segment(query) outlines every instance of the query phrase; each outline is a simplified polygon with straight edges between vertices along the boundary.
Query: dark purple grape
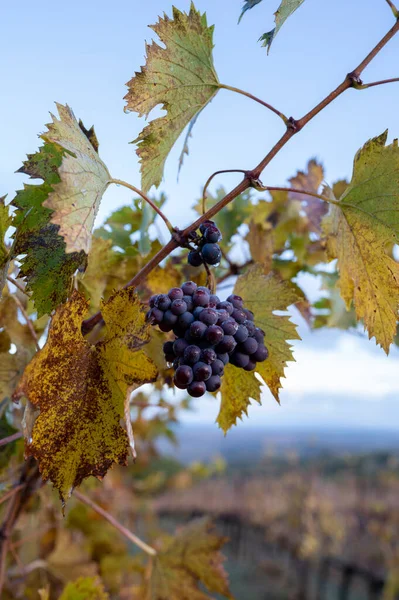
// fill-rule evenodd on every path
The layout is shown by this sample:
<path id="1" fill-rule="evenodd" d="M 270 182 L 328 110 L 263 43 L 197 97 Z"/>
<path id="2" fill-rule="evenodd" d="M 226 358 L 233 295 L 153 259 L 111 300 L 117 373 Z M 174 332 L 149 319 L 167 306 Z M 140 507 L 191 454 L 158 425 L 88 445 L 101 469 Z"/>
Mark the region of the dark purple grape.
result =
<path id="1" fill-rule="evenodd" d="M 179 357 L 184 355 L 184 351 L 189 344 L 188 343 L 184 338 L 179 338 L 174 342 L 173 347 L 173 351 L 175 355 Z"/>
<path id="2" fill-rule="evenodd" d="M 194 267 L 199 267 L 202 263 L 203 265 L 203 259 L 200 252 L 197 250 L 190 250 L 189 254 L 187 259 L 189 264 Z"/>
<path id="3" fill-rule="evenodd" d="M 212 265 L 218 265 L 222 257 L 222 253 L 219 246 L 214 243 L 205 243 L 201 250 L 201 254 L 203 259 L 207 264 Z"/>
<path id="4" fill-rule="evenodd" d="M 153 307 L 148 311 L 146 315 L 146 319 L 152 323 L 156 324 L 160 324 L 162 322 L 164 315 L 163 311 L 155 307 Z"/>
<path id="5" fill-rule="evenodd" d="M 256 340 L 252 337 L 248 337 L 244 342 L 240 344 L 240 351 L 241 351 L 249 355 L 253 355 L 257 350 L 258 348 L 258 344 Z"/>
<path id="6" fill-rule="evenodd" d="M 256 329 L 256 328 L 255 324 L 251 321 L 250 320 L 246 320 L 243 324 L 246 328 L 250 337 L 253 337 L 255 333 Z"/>
<path id="7" fill-rule="evenodd" d="M 264 344 L 264 340 L 265 334 L 262 329 L 256 328 L 255 332 L 253 335 L 253 336 L 259 344 Z"/>
<path id="8" fill-rule="evenodd" d="M 187 307 L 187 311 L 193 312 L 192 311 L 194 308 L 194 304 L 192 298 L 193 297 L 189 295 L 185 295 L 184 297 L 183 295 L 183 301 L 186 303 Z"/>
<path id="9" fill-rule="evenodd" d="M 203 362 L 197 362 L 193 367 L 193 372 L 195 381 L 205 381 L 210 378 L 212 374 L 212 370 L 211 366 Z"/>
<path id="10" fill-rule="evenodd" d="M 190 333 L 190 329 L 189 328 L 185 331 L 184 336 L 185 340 L 186 340 L 191 344 L 198 341 L 199 340 L 193 340 Z"/>
<path id="11" fill-rule="evenodd" d="M 216 392 L 221 386 L 221 380 L 220 376 L 216 375 L 212 375 L 206 382 L 206 390 L 211 393 Z"/>
<path id="12" fill-rule="evenodd" d="M 173 314 L 179 316 L 186 312 L 187 310 L 187 305 L 184 301 L 183 299 L 177 299 L 172 302 L 171 307 L 170 309 Z"/>
<path id="13" fill-rule="evenodd" d="M 188 387 L 187 392 L 193 397 L 200 397 L 204 395 L 206 391 L 206 386 L 204 382 L 202 381 L 193 381 Z"/>
<path id="14" fill-rule="evenodd" d="M 207 347 L 202 350 L 200 360 L 205 363 L 210 365 L 211 364 L 216 360 L 216 352 L 211 348 Z"/>
<path id="15" fill-rule="evenodd" d="M 219 343 L 223 339 L 224 333 L 222 328 L 216 325 L 210 325 L 206 330 L 205 336 L 209 343 L 213 345 L 215 345 Z"/>
<path id="16" fill-rule="evenodd" d="M 178 367 L 179 367 L 181 363 L 181 359 L 178 357 L 173 360 L 174 361 L 170 361 L 168 362 L 173 362 L 173 367 L 176 371 Z"/>
<path id="17" fill-rule="evenodd" d="M 195 306 L 199 306 L 203 307 L 208 306 L 209 300 L 209 294 L 204 291 L 200 289 L 197 289 L 195 293 L 193 295 L 193 302 Z"/>
<path id="18" fill-rule="evenodd" d="M 249 310 L 244 308 L 243 310 L 247 316 L 247 319 L 250 321 L 254 321 L 254 314 L 253 312 Z"/>
<path id="19" fill-rule="evenodd" d="M 170 332 L 172 330 L 172 326 L 168 324 L 161 322 L 163 323 L 158 324 L 159 329 L 163 332 Z"/>
<path id="20" fill-rule="evenodd" d="M 206 220 L 200 225 L 199 229 L 202 235 L 203 233 L 204 235 L 206 228 L 210 225 L 214 225 L 214 222 L 210 220 Z"/>
<path id="21" fill-rule="evenodd" d="M 220 302 L 220 300 L 218 296 L 212 294 L 211 296 L 210 294 L 209 305 L 210 307 L 214 308 L 218 307 L 217 306 Z"/>
<path id="22" fill-rule="evenodd" d="M 229 318 L 229 314 L 226 310 L 222 309 L 218 309 L 217 308 L 219 317 L 217 325 L 218 324 L 220 325 Z"/>
<path id="23" fill-rule="evenodd" d="M 184 315 L 180 315 L 182 316 L 178 317 L 178 321 L 174 327 L 173 328 L 173 332 L 176 336 L 177 337 L 184 337 L 187 329 L 187 327 L 183 325 L 179 322 L 182 317 L 185 317 L 183 316 L 190 313 L 184 313 Z"/>
<path id="24" fill-rule="evenodd" d="M 192 296 L 194 292 L 195 292 L 197 288 L 197 284 L 196 283 L 192 281 L 189 281 L 182 284 L 181 288 L 185 296 L 186 295 Z"/>
<path id="25" fill-rule="evenodd" d="M 199 320 L 200 313 L 204 310 L 204 307 L 202 306 L 198 306 L 194 309 L 193 313 L 193 317 L 194 316 L 196 320 Z"/>
<path id="26" fill-rule="evenodd" d="M 173 353 L 165 353 L 165 361 L 169 363 L 173 363 L 174 362 L 176 357 L 175 356 Z"/>
<path id="27" fill-rule="evenodd" d="M 155 306 L 160 309 L 160 310 L 165 311 L 169 309 L 171 305 L 171 299 L 165 294 L 161 294 L 156 297 L 156 299 L 154 305 Z"/>
<path id="28" fill-rule="evenodd" d="M 184 351 L 183 357 L 185 362 L 186 363 L 190 365 L 195 363 L 198 362 L 201 354 L 201 351 L 199 347 L 195 345 L 188 345 Z"/>
<path id="29" fill-rule="evenodd" d="M 266 347 L 262 345 L 259 345 L 258 348 L 255 353 L 251 355 L 251 359 L 257 362 L 262 362 L 268 358 L 268 351 Z"/>
<path id="30" fill-rule="evenodd" d="M 170 326 L 170 328 L 173 328 L 176 323 L 177 323 L 178 317 L 169 310 L 168 310 L 163 314 L 163 318 L 162 322 L 164 326 Z"/>
<path id="31" fill-rule="evenodd" d="M 199 320 L 206 324 L 207 326 L 214 325 L 217 323 L 219 316 L 216 310 L 212 308 L 204 308 L 201 312 L 199 318 Z"/>
<path id="32" fill-rule="evenodd" d="M 195 319 L 195 318 L 193 314 L 189 312 L 186 312 L 181 315 L 180 316 L 178 320 L 178 324 L 181 328 L 185 330 L 188 329 L 191 324 Z"/>
<path id="33" fill-rule="evenodd" d="M 228 318 L 228 319 L 222 322 L 221 326 L 225 334 L 230 335 L 234 335 L 236 332 L 239 326 L 237 322 L 232 318 Z"/>
<path id="34" fill-rule="evenodd" d="M 247 318 L 246 314 L 240 309 L 235 308 L 231 316 L 234 319 L 240 324 L 244 323 Z"/>
<path id="35" fill-rule="evenodd" d="M 193 380 L 193 371 L 191 367 L 187 365 L 182 365 L 177 368 L 177 369 L 174 376 L 175 382 L 177 382 L 181 385 L 189 385 Z"/>
<path id="36" fill-rule="evenodd" d="M 163 352 L 166 354 L 173 354 L 174 351 L 173 350 L 174 343 L 172 341 L 168 341 L 163 344 Z"/>
<path id="37" fill-rule="evenodd" d="M 202 291 L 208 295 L 209 297 L 210 295 L 210 289 L 208 287 L 204 286 L 198 286 L 197 291 Z"/>
<path id="38" fill-rule="evenodd" d="M 243 343 L 248 337 L 248 331 L 244 325 L 239 325 L 239 326 L 236 333 L 235 332 L 234 339 L 239 343 Z"/>
<path id="39" fill-rule="evenodd" d="M 205 229 L 204 233 L 203 231 L 203 236 L 206 241 L 206 242 L 215 243 L 219 242 L 222 238 L 221 232 L 220 231 L 217 226 L 213 224 L 209 224 Z"/>
<path id="40" fill-rule="evenodd" d="M 222 301 L 224 302 L 220 302 L 217 306 L 218 309 L 222 309 L 227 311 L 230 316 L 233 313 L 234 309 L 233 305 L 230 302 L 226 301 Z"/>
<path id="41" fill-rule="evenodd" d="M 223 353 L 218 352 L 217 357 L 224 365 L 227 365 L 229 362 L 229 356 L 227 352 Z"/>
<path id="42" fill-rule="evenodd" d="M 194 321 L 190 326 L 189 331 L 192 338 L 198 339 L 202 338 L 205 334 L 207 330 L 207 327 L 203 322 L 199 321 Z"/>
<path id="43" fill-rule="evenodd" d="M 155 306 L 155 303 L 158 297 L 158 295 L 155 295 L 151 296 L 151 297 L 149 301 L 149 305 L 151 309 L 152 308 Z"/>
<path id="44" fill-rule="evenodd" d="M 256 362 L 250 359 L 246 366 L 244 368 L 245 371 L 253 371 L 256 367 Z"/>
<path id="45" fill-rule="evenodd" d="M 224 352 L 230 353 L 233 351 L 236 346 L 236 342 L 233 336 L 225 335 L 221 341 L 218 345 L 216 349 L 218 353 L 226 353 Z"/>
<path id="46" fill-rule="evenodd" d="M 173 301 L 173 300 L 182 299 L 184 294 L 181 288 L 174 287 L 173 289 L 172 287 L 168 293 L 169 298 Z"/>
<path id="47" fill-rule="evenodd" d="M 213 361 L 211 365 L 213 375 L 223 375 L 224 369 L 224 363 L 219 359 L 217 359 Z"/>
<path id="48" fill-rule="evenodd" d="M 245 367 L 248 363 L 250 359 L 248 355 L 242 352 L 235 352 L 231 355 L 230 360 L 230 362 L 237 367 L 241 368 L 245 368 Z"/>
<path id="49" fill-rule="evenodd" d="M 242 309 L 243 305 L 243 301 L 242 297 L 238 296 L 239 295 L 231 294 L 226 300 L 232 304 L 234 308 L 238 309 Z"/>

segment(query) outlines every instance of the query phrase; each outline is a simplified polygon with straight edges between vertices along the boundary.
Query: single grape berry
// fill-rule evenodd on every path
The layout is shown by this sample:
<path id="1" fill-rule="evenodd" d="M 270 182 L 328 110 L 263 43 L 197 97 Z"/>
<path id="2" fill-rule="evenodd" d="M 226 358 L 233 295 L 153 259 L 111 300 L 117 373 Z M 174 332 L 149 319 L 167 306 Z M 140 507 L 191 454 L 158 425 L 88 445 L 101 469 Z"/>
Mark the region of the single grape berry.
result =
<path id="1" fill-rule="evenodd" d="M 240 343 L 240 350 L 245 353 L 249 355 L 250 355 L 254 354 L 257 350 L 258 349 L 258 345 L 257 341 L 253 338 L 252 337 L 248 337 L 241 345 Z"/>
<path id="2" fill-rule="evenodd" d="M 178 320 L 178 324 L 184 332 L 191 324 L 195 319 L 194 315 L 190 312 L 186 312 L 179 316 Z"/>
<path id="3" fill-rule="evenodd" d="M 250 321 L 254 321 L 254 314 L 253 312 L 249 310 L 244 308 L 243 310 L 247 316 L 247 319 Z"/>
<path id="4" fill-rule="evenodd" d="M 229 361 L 229 356 L 227 352 L 222 353 L 220 352 L 217 353 L 217 358 L 225 365 L 227 365 Z"/>
<path id="5" fill-rule="evenodd" d="M 190 250 L 189 254 L 188 255 L 188 259 L 187 259 L 189 264 L 194 267 L 199 267 L 202 263 L 203 265 L 203 259 L 201 253 L 197 250 Z"/>
<path id="6" fill-rule="evenodd" d="M 205 363 L 210 365 L 213 364 L 216 359 L 217 356 L 215 351 L 212 348 L 206 347 L 201 352 L 200 360 Z"/>
<path id="7" fill-rule="evenodd" d="M 220 231 L 216 225 L 210 223 L 205 229 L 203 233 L 204 240 L 211 243 L 215 243 L 219 242 L 222 238 L 221 232 Z"/>
<path id="8" fill-rule="evenodd" d="M 230 316 L 232 314 L 234 310 L 234 307 L 230 302 L 226 301 L 222 301 L 224 302 L 220 302 L 217 306 L 217 309 L 222 309 L 227 311 Z"/>
<path id="9" fill-rule="evenodd" d="M 209 294 L 202 290 L 198 289 L 197 289 L 195 293 L 193 295 L 193 302 L 195 306 L 199 306 L 204 307 L 208 305 L 209 301 Z"/>
<path id="10" fill-rule="evenodd" d="M 166 354 L 173 354 L 173 348 L 174 344 L 172 341 L 168 341 L 163 344 L 163 352 Z"/>
<path id="11" fill-rule="evenodd" d="M 222 340 L 221 340 L 216 349 L 218 353 L 226 353 L 224 352 L 230 353 L 234 350 L 236 346 L 236 342 L 233 336 L 225 335 L 224 336 Z"/>
<path id="12" fill-rule="evenodd" d="M 248 363 L 250 359 L 250 358 L 247 353 L 239 352 L 235 352 L 231 355 L 230 360 L 231 364 L 232 364 L 237 367 L 241 368 L 245 368 Z"/>
<path id="13" fill-rule="evenodd" d="M 193 313 L 192 313 L 196 320 L 199 320 L 200 313 L 204 310 L 204 307 L 202 306 L 198 306 L 194 308 Z"/>
<path id="14" fill-rule="evenodd" d="M 189 344 L 188 343 L 184 338 L 178 338 L 173 344 L 173 350 L 174 354 L 178 357 L 183 356 L 184 352 L 184 351 Z"/>
<path id="15" fill-rule="evenodd" d="M 252 320 L 245 320 L 243 324 L 246 328 L 250 337 L 253 337 L 255 333 L 256 329 L 256 327 Z"/>
<path id="16" fill-rule="evenodd" d="M 232 304 L 234 308 L 241 309 L 242 309 L 243 305 L 243 300 L 240 296 L 232 294 L 226 300 Z"/>
<path id="17" fill-rule="evenodd" d="M 199 320 L 206 324 L 207 326 L 214 325 L 217 323 L 219 316 L 216 310 L 211 308 L 204 308 L 201 312 L 199 316 Z"/>
<path id="18" fill-rule="evenodd" d="M 224 363 L 219 359 L 217 359 L 213 361 L 211 365 L 212 371 L 212 375 L 223 375 L 224 369 Z"/>
<path id="19" fill-rule="evenodd" d="M 199 361 L 200 355 L 201 355 L 201 351 L 199 347 L 195 345 L 190 345 L 185 348 L 183 356 L 184 360 L 184 362 L 190 365 L 194 364 Z"/>
<path id="20" fill-rule="evenodd" d="M 259 345 L 255 353 L 251 355 L 251 359 L 257 362 L 261 362 L 265 361 L 268 357 L 268 351 L 266 347 L 261 345 Z"/>
<path id="21" fill-rule="evenodd" d="M 155 306 L 160 309 L 160 310 L 165 311 L 169 309 L 171 305 L 171 301 L 169 297 L 165 294 L 161 294 L 156 297 L 156 298 L 154 302 L 154 306 Z"/>
<path id="22" fill-rule="evenodd" d="M 205 336 L 206 340 L 212 345 L 215 345 L 222 341 L 223 337 L 224 337 L 224 333 L 222 328 L 216 325 L 211 325 L 206 329 Z"/>
<path id="23" fill-rule="evenodd" d="M 189 332 L 191 337 L 195 339 L 199 339 L 203 337 L 207 331 L 207 327 L 203 322 L 199 321 L 195 321 L 190 325 Z"/>
<path id="24" fill-rule="evenodd" d="M 245 371 L 252 371 L 254 370 L 256 366 L 256 362 L 252 360 L 251 361 L 252 357 L 251 358 L 247 364 L 244 368 Z"/>
<path id="25" fill-rule="evenodd" d="M 171 328 L 172 329 L 177 322 L 178 318 L 177 315 L 173 314 L 171 310 L 167 310 L 163 315 L 162 323 L 166 326 Z"/>
<path id="26" fill-rule="evenodd" d="M 158 295 L 154 295 L 150 297 L 149 304 L 150 308 L 153 308 L 155 305 L 155 303 L 158 297 Z"/>
<path id="27" fill-rule="evenodd" d="M 235 308 L 231 316 L 234 319 L 240 324 L 244 323 L 247 318 L 246 314 L 240 309 Z"/>
<path id="28" fill-rule="evenodd" d="M 218 323 L 216 324 L 221 324 L 229 318 L 229 314 L 226 310 L 222 309 L 217 309 L 219 317 L 218 319 Z"/>
<path id="29" fill-rule="evenodd" d="M 200 397 L 204 395 L 206 391 L 206 386 L 204 382 L 202 381 L 193 381 L 188 387 L 188 393 L 193 397 Z"/>
<path id="30" fill-rule="evenodd" d="M 182 299 L 184 294 L 181 288 L 174 287 L 176 288 L 171 288 L 171 289 L 168 294 L 169 297 L 172 301 L 178 299 Z"/>
<path id="31" fill-rule="evenodd" d="M 233 318 L 229 318 L 223 322 L 222 321 L 221 326 L 225 334 L 229 335 L 233 335 L 237 332 L 239 325 Z"/>
<path id="32" fill-rule="evenodd" d="M 205 243 L 201 250 L 201 254 L 203 259 L 207 264 L 212 265 L 218 265 L 222 257 L 222 253 L 218 245 L 214 243 Z"/>
<path id="33" fill-rule="evenodd" d="M 207 220 L 200 225 L 199 229 L 202 235 L 203 234 L 204 234 L 206 230 L 206 229 L 209 225 L 213 225 L 214 223 L 213 221 Z"/>
<path id="34" fill-rule="evenodd" d="M 187 311 L 191 312 L 194 308 L 194 304 L 192 298 L 192 296 L 186 295 L 184 295 L 182 300 L 186 303 L 187 307 Z"/>
<path id="35" fill-rule="evenodd" d="M 165 361 L 168 363 L 174 363 L 175 359 L 175 355 L 173 354 L 165 354 Z"/>
<path id="36" fill-rule="evenodd" d="M 191 367 L 187 365 L 180 365 L 176 370 L 174 377 L 174 382 L 177 387 L 182 387 L 186 388 L 193 380 L 193 371 Z"/>
<path id="37" fill-rule="evenodd" d="M 197 288 L 197 284 L 195 282 L 189 281 L 182 284 L 181 288 L 184 294 L 185 295 L 192 296 L 194 292 L 195 292 Z"/>
<path id="38" fill-rule="evenodd" d="M 253 336 L 259 344 L 264 344 L 264 342 L 265 332 L 258 328 L 257 327 L 253 335 Z"/>
<path id="39" fill-rule="evenodd" d="M 213 308 L 217 308 L 217 306 L 220 302 L 220 301 L 219 297 L 213 294 L 211 294 L 209 300 L 209 306 Z"/>
<path id="40" fill-rule="evenodd" d="M 164 315 L 163 311 L 155 307 L 153 307 L 147 312 L 146 317 L 148 321 L 155 324 L 159 324 L 162 322 Z"/>
<path id="41" fill-rule="evenodd" d="M 221 380 L 220 376 L 216 375 L 212 375 L 206 382 L 205 384 L 206 386 L 206 390 L 211 393 L 216 392 L 221 386 Z"/>
<path id="42" fill-rule="evenodd" d="M 193 372 L 195 381 L 205 381 L 210 378 L 212 374 L 212 370 L 211 366 L 203 362 L 198 361 L 193 367 Z"/>
<path id="43" fill-rule="evenodd" d="M 245 326 L 241 324 L 234 335 L 234 339 L 239 343 L 243 343 L 248 337 L 248 331 Z"/>

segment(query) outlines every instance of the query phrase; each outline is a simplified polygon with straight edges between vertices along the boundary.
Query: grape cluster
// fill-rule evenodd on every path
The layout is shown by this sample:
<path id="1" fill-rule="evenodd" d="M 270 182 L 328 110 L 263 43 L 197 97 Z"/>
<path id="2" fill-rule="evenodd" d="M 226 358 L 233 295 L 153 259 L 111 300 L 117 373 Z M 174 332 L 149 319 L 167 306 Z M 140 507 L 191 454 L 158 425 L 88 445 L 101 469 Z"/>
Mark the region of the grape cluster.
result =
<path id="1" fill-rule="evenodd" d="M 202 235 L 195 238 L 194 242 L 197 248 L 189 252 L 188 261 L 191 266 L 197 267 L 204 263 L 214 266 L 219 264 L 222 256 L 221 250 L 217 242 L 221 240 L 222 236 L 220 231 L 213 221 L 208 220 L 200 225 L 200 232 Z"/>
<path id="2" fill-rule="evenodd" d="M 264 332 L 255 325 L 253 313 L 244 307 L 242 297 L 235 295 L 229 296 L 226 301 L 222 301 L 207 288 L 190 281 L 185 283 L 179 288 L 172 288 L 169 293 L 151 296 L 147 319 L 154 325 L 158 325 L 162 332 L 173 331 L 176 337 L 174 341 L 167 341 L 163 347 L 166 361 L 172 364 L 175 370 L 174 379 L 175 386 L 181 389 L 186 389 L 191 396 L 200 398 L 206 391 L 215 392 L 220 388 L 225 366 L 230 363 L 247 371 L 254 371 L 257 362 L 263 362 L 268 356 L 268 351 L 264 343 Z"/>

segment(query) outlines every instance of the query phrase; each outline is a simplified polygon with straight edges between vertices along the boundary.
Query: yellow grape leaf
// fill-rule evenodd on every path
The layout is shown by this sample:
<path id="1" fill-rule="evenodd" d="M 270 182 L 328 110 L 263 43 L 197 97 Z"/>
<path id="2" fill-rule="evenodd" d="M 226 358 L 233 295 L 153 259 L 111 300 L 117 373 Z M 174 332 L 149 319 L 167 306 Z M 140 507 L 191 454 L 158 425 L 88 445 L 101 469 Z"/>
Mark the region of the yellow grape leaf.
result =
<path id="1" fill-rule="evenodd" d="M 387 131 L 381 135 L 368 141 L 355 155 L 352 179 L 349 185 L 324 221 L 324 229 L 327 235 L 327 251 L 330 259 L 338 258 L 339 282 L 339 289 L 349 311 L 353 301 L 357 319 L 362 319 L 370 337 L 375 337 L 376 341 L 388 353 L 396 333 L 399 299 L 399 264 L 386 253 L 399 239 L 399 150 L 397 140 L 386 147 Z"/>
<path id="2" fill-rule="evenodd" d="M 271 270 L 273 258 L 274 246 L 274 238 L 272 225 L 266 222 L 266 226 L 259 224 L 252 220 L 249 222 L 249 230 L 246 239 L 249 245 L 251 256 L 254 262 L 262 264 L 265 273 L 267 273 Z"/>
<path id="3" fill-rule="evenodd" d="M 210 592 L 216 593 L 228 598 L 232 598 L 229 590 L 228 579 L 223 567 L 224 558 L 220 551 L 226 540 L 212 531 L 210 523 L 207 519 L 202 519 L 193 522 L 177 530 L 175 536 L 170 538 L 154 559 L 147 597 L 148 600 L 210 600 L 210 596 L 198 587 L 200 583 Z"/>
<path id="4" fill-rule="evenodd" d="M 113 463 L 125 464 L 128 450 L 127 434 L 120 424 L 123 413 L 124 399 L 128 388 L 156 380 L 157 369 L 141 348 L 149 341 L 149 327 L 142 312 L 140 303 L 132 288 L 115 293 L 101 308 L 106 327 L 106 334 L 103 340 L 92 346 L 81 335 L 81 323 L 87 313 L 88 303 L 76 290 L 69 301 L 59 307 L 52 320 L 46 345 L 33 359 L 26 369 L 15 396 L 17 398 L 25 394 L 34 407 L 40 407 L 40 414 L 33 427 L 32 440 L 27 446 L 27 452 L 38 460 L 43 480 L 50 479 L 58 490 L 63 503 L 70 496 L 74 487 L 80 484 L 83 479 L 91 475 L 103 477 Z"/>
<path id="5" fill-rule="evenodd" d="M 11 224 L 11 219 L 9 215 L 9 210 L 5 203 L 5 196 L 0 198 L 0 297 L 1 299 L 2 291 L 6 281 L 9 258 L 9 253 L 5 241 L 5 237 L 8 229 Z"/>
<path id="6" fill-rule="evenodd" d="M 261 404 L 261 384 L 253 373 L 239 369 L 228 363 L 222 378 L 221 395 L 221 401 L 220 410 L 217 418 L 217 422 L 220 428 L 226 433 L 232 425 L 236 425 L 238 418 L 242 418 L 243 414 L 248 415 L 247 411 L 252 399 Z"/>
<path id="7" fill-rule="evenodd" d="M 308 160 L 307 171 L 298 171 L 296 175 L 288 180 L 291 187 L 301 190 L 317 193 L 324 179 L 324 167 L 314 159 Z M 314 231 L 319 232 L 322 218 L 328 213 L 328 203 L 317 198 L 294 192 L 289 192 L 288 197 L 300 201 L 305 212 Z"/>
<path id="8" fill-rule="evenodd" d="M 58 600 L 109 600 L 109 595 L 107 594 L 101 581 L 98 577 L 81 577 L 73 582 L 69 582 L 64 589 Z"/>
<path id="9" fill-rule="evenodd" d="M 278 402 L 281 382 L 287 362 L 294 360 L 291 347 L 287 340 L 300 339 L 295 326 L 289 318 L 288 313 L 283 316 L 274 314 L 275 311 L 286 311 L 289 306 L 303 300 L 298 287 L 282 280 L 272 273 L 265 276 L 262 265 L 254 265 L 238 278 L 233 292 L 242 297 L 247 308 L 254 312 L 255 318 L 255 324 L 265 332 L 265 344 L 269 351 L 269 357 L 265 362 L 257 364 L 256 370 L 261 376 Z M 231 426 L 236 424 L 238 418 L 247 413 L 251 398 L 260 403 L 260 383 L 253 372 L 247 372 L 230 365 L 225 371 L 222 382 L 221 393 L 221 406 L 217 421 L 220 427 L 226 433 Z"/>
<path id="10" fill-rule="evenodd" d="M 146 64 L 127 84 L 129 90 L 125 97 L 127 102 L 126 111 L 135 111 L 141 116 L 147 116 L 158 104 L 167 111 L 166 115 L 151 121 L 133 142 L 138 143 L 137 153 L 141 161 L 142 189 L 147 192 L 152 185 L 158 186 L 162 179 L 164 163 L 172 147 L 186 126 L 207 105 L 217 92 L 220 86 L 213 64 L 212 52 L 213 46 L 213 27 L 208 27 L 205 13 L 201 15 L 192 2 L 188 15 L 173 6 L 173 19 L 165 16 L 151 27 L 165 47 L 153 42 L 146 47 L 147 53 Z"/>
<path id="11" fill-rule="evenodd" d="M 43 202 L 43 206 L 53 210 L 51 222 L 60 227 L 58 232 L 65 240 L 67 253 L 78 252 L 82 250 L 87 254 L 90 249 L 93 224 L 99 208 L 102 197 L 111 178 L 107 168 L 100 158 L 95 148 L 82 130 L 72 111 L 69 107 L 57 103 L 59 119 L 52 115 L 53 122 L 47 125 L 48 131 L 40 137 L 46 141 L 57 144 L 67 151 L 58 170 L 61 181 L 53 185 L 53 189 L 47 199 Z"/>

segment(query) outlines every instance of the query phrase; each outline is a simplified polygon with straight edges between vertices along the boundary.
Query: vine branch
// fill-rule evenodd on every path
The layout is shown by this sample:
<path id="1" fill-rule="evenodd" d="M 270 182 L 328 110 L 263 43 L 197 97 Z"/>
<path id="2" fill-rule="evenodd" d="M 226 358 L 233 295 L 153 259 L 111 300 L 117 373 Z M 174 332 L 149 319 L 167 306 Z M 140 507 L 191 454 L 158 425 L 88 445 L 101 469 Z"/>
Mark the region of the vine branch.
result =
<path id="1" fill-rule="evenodd" d="M 152 208 L 162 219 L 171 233 L 175 230 L 170 222 L 164 214 L 151 199 L 138 188 L 122 180 L 111 178 L 108 183 L 112 183 L 123 186 L 131 190 L 139 195 L 143 200 L 149 204 Z"/>
<path id="2" fill-rule="evenodd" d="M 363 71 L 399 30 L 399 19 L 396 22 L 356 68 L 352 72 L 348 73 L 342 83 L 340 84 L 318 104 L 300 119 L 289 118 L 286 131 L 269 152 L 252 171 L 246 172 L 244 179 L 224 197 L 184 230 L 180 235 L 181 239 L 187 237 L 191 232 L 196 230 L 205 221 L 210 219 L 244 191 L 253 185 L 253 182 L 259 179 L 260 175 L 265 168 L 293 136 L 309 123 L 314 117 L 348 89 L 357 85 L 361 84 L 360 76 Z M 174 250 L 180 246 L 178 241 L 174 237 L 132 278 L 124 287 L 136 286 L 143 281 L 152 270 Z M 82 334 L 88 333 L 103 319 L 100 312 L 82 322 Z"/>
<path id="3" fill-rule="evenodd" d="M 151 556 L 155 556 L 157 552 L 154 548 L 148 545 L 132 532 L 126 528 L 114 517 L 108 512 L 88 497 L 77 490 L 75 490 L 73 496 L 88 506 L 109 522 L 112 525 L 123 535 L 142 550 Z"/>
<path id="4" fill-rule="evenodd" d="M 363 83 L 354 87 L 357 87 L 355 88 L 360 90 L 365 89 L 372 87 L 381 85 L 395 82 L 399 82 L 399 76 L 395 78 L 387 79 L 369 83 Z"/>
<path id="5" fill-rule="evenodd" d="M 216 171 L 211 175 L 209 177 L 204 186 L 202 196 L 202 214 L 205 214 L 206 210 L 206 193 L 209 186 L 214 177 L 220 174 L 225 173 L 234 173 L 239 172 L 245 174 L 246 172 L 245 170 L 241 169 L 226 169 L 224 170 L 220 170 Z"/>
<path id="6" fill-rule="evenodd" d="M 17 440 L 24 436 L 23 435 L 22 432 L 17 432 L 13 434 L 0 440 L 0 447 Z"/>
<path id="7" fill-rule="evenodd" d="M 27 293 L 24 287 L 16 280 L 11 276 L 7 276 L 7 280 L 11 283 L 25 295 L 27 295 Z"/>
<path id="8" fill-rule="evenodd" d="M 387 3 L 391 9 L 393 14 L 397 20 L 398 18 L 399 20 L 399 12 L 395 5 L 394 4 L 391 0 L 386 0 Z"/>

